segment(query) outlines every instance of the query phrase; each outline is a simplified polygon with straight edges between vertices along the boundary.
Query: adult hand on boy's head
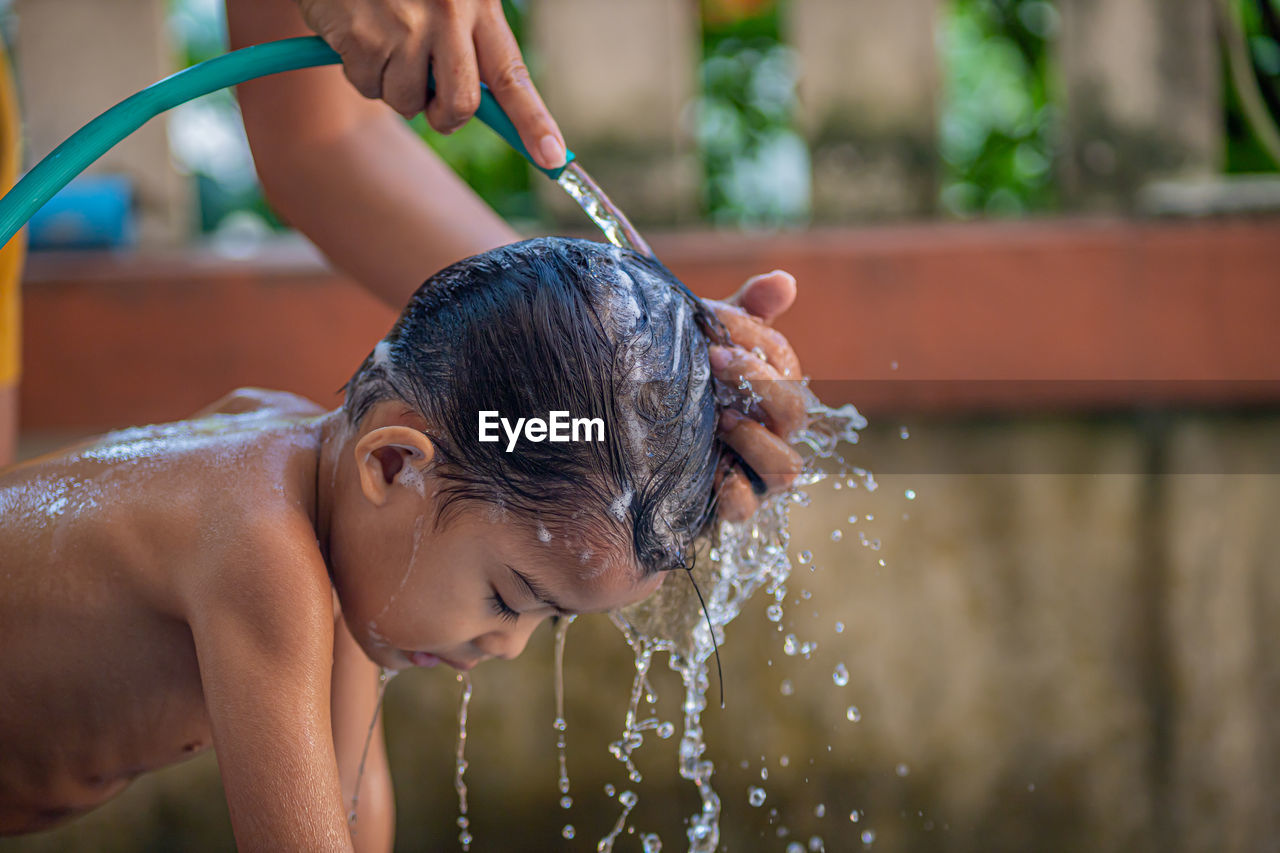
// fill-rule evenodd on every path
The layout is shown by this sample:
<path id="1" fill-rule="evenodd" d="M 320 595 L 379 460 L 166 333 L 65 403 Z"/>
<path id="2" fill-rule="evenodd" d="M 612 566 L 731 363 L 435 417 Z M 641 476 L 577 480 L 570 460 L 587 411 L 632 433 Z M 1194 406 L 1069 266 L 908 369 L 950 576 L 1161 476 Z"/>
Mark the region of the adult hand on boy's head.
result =
<path id="1" fill-rule="evenodd" d="M 383 100 L 407 118 L 425 110 L 429 124 L 440 133 L 451 134 L 470 119 L 480 104 L 480 82 L 484 82 L 512 121 L 535 160 L 546 169 L 564 165 L 565 147 L 562 136 L 531 80 L 518 45 L 505 18 L 500 0 L 297 0 L 306 24 L 340 54 L 347 79 L 367 98 Z M 434 72 L 435 94 L 428 101 L 427 82 L 429 68 Z"/>
<path id="2" fill-rule="evenodd" d="M 758 396 L 764 424 L 731 410 L 721 411 L 720 436 L 760 478 L 766 491 L 759 495 L 740 467 L 727 468 L 717 474 L 718 512 L 722 520 L 743 521 L 755 513 L 763 496 L 787 488 L 801 472 L 802 458 L 785 440 L 806 423 L 810 394 L 801 384 L 800 363 L 786 338 L 767 324 L 791 307 L 796 295 L 796 279 L 786 272 L 777 270 L 749 279 L 735 295 L 724 301 L 707 301 L 732 338 L 733 347 L 711 346 L 712 370 L 718 379 L 736 388 L 744 377 Z"/>

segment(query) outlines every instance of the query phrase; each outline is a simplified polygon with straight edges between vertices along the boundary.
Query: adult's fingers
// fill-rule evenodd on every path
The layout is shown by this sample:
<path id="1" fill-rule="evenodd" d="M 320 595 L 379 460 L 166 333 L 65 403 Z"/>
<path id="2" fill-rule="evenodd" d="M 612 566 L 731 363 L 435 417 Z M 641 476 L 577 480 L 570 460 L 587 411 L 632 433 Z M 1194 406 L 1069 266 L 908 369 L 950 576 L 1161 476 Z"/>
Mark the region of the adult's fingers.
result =
<path id="1" fill-rule="evenodd" d="M 426 26 L 420 26 L 395 47 L 382 72 L 381 97 L 389 105 L 404 117 L 411 118 L 421 112 L 427 105 L 427 84 L 430 59 L 430 47 Z"/>
<path id="2" fill-rule="evenodd" d="M 711 303 L 711 308 L 728 331 L 735 345 L 748 350 L 761 349 L 767 360 L 783 378 L 799 379 L 801 375 L 799 360 L 789 342 L 781 333 L 767 326 L 740 308 L 723 303 Z"/>
<path id="3" fill-rule="evenodd" d="M 375 4 L 342 4 L 320 0 L 298 0 L 298 7 L 306 24 L 340 55 L 344 74 L 355 89 L 367 98 L 378 99 L 382 97 L 383 75 L 393 50 L 393 43 L 386 38 L 388 22 L 386 9 Z"/>
<path id="4" fill-rule="evenodd" d="M 720 412 L 720 439 L 737 452 L 743 460 L 761 479 L 770 493 L 784 490 L 792 484 L 802 470 L 803 458 L 783 440 L 759 423 L 731 410 Z"/>
<path id="5" fill-rule="evenodd" d="M 458 129 L 473 116 L 480 103 L 479 74 L 476 55 L 469 26 L 462 26 L 464 22 L 454 19 L 433 19 L 431 23 L 435 30 L 432 36 L 431 65 L 435 80 L 435 95 L 428 101 L 426 112 L 429 124 L 440 133 L 448 134 Z"/>
<path id="6" fill-rule="evenodd" d="M 723 475 L 716 484 L 717 494 L 716 510 L 718 518 L 734 523 L 744 521 L 754 515 L 759 506 L 759 501 L 745 475 L 735 467 Z"/>
<path id="7" fill-rule="evenodd" d="M 795 277 L 781 269 L 749 278 L 737 292 L 726 301 L 743 309 L 767 323 L 786 311 L 795 300 L 797 290 Z"/>
<path id="8" fill-rule="evenodd" d="M 732 387 L 738 387 L 744 379 L 751 384 L 751 392 L 759 398 L 758 403 L 764 411 L 770 427 L 784 440 L 796 430 L 802 428 L 807 421 L 808 395 L 799 381 L 783 379 L 773 367 L 753 354 L 737 347 L 729 348 L 712 345 L 710 349 L 710 361 L 715 377 Z"/>
<path id="9" fill-rule="evenodd" d="M 542 168 L 554 169 L 564 165 L 566 149 L 562 134 L 533 84 L 517 43 L 503 15 L 500 3 L 493 2 L 476 20 L 474 41 L 480 76 L 514 125 L 527 150 Z"/>

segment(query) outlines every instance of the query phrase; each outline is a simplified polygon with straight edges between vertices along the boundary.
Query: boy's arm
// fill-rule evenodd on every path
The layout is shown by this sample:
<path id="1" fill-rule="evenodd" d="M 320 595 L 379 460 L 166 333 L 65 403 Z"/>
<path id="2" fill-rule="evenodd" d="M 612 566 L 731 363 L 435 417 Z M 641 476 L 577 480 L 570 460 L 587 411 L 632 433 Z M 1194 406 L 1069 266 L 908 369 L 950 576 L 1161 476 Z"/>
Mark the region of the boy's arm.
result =
<path id="1" fill-rule="evenodd" d="M 351 851 L 330 726 L 330 674 L 333 646 L 332 594 L 319 557 L 290 551 L 278 536 L 256 547 L 238 546 L 239 557 L 191 591 L 190 625 L 193 632 L 213 738 L 238 849 L 249 851 Z"/>
<path id="2" fill-rule="evenodd" d="M 334 624 L 334 649 L 331 710 L 333 737 L 341 782 L 344 810 L 348 812 L 355 792 L 360 762 L 371 721 L 377 715 L 359 788 L 356 821 L 353 828 L 353 842 L 358 853 L 391 850 L 394 837 L 395 812 L 392 782 L 387 761 L 382 715 L 378 711 L 378 685 L 379 669 L 363 652 L 352 637 L 339 613 Z"/>
<path id="3" fill-rule="evenodd" d="M 335 66 L 275 75 L 241 84 L 237 90 L 244 122 L 263 188 L 275 208 L 310 239 L 339 267 L 398 311 L 427 276 L 456 261 L 520 239 L 520 235 L 483 202 L 385 103 L 363 99 Z M 281 0 L 227 0 L 230 47 L 234 49 L 264 41 L 310 34 L 295 4 Z"/>

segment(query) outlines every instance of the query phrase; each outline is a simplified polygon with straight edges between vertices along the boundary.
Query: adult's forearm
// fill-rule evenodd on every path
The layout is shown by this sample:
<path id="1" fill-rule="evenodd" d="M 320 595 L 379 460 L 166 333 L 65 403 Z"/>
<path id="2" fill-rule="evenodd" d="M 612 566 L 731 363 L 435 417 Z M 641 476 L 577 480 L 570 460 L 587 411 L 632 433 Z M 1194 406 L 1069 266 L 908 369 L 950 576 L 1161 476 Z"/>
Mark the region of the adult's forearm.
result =
<path id="1" fill-rule="evenodd" d="M 268 198 L 280 214 L 315 243 L 337 267 L 347 273 L 395 308 L 402 307 L 410 294 L 432 273 L 458 260 L 520 238 L 518 234 L 491 209 L 418 139 L 393 112 L 386 112 L 335 137 L 311 141 L 301 138 L 294 147 L 277 142 L 255 146 L 255 158 Z"/>
<path id="2" fill-rule="evenodd" d="M 311 239 L 340 268 L 397 309 L 421 282 L 439 269 L 459 259 L 515 240 L 520 236 L 467 187 L 384 103 L 363 99 L 335 66 L 286 73 L 245 83 L 236 89 L 255 162 L 269 201 L 283 217 Z M 231 48 L 308 33 L 294 4 L 285 0 L 227 0 Z"/>

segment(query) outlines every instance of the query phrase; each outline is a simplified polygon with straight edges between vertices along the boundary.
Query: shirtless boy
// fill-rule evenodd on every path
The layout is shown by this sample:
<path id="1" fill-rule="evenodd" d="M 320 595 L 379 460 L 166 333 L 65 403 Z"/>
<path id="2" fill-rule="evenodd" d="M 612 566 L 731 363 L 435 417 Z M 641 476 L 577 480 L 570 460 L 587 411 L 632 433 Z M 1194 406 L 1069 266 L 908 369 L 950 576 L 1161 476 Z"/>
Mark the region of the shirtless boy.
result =
<path id="1" fill-rule="evenodd" d="M 804 401 L 784 383 L 759 383 L 768 426 L 716 409 L 711 377 L 769 379 L 798 368 L 786 343 L 726 305 L 715 309 L 740 346 L 765 348 L 767 362 L 738 347 L 707 346 L 704 307 L 650 260 L 594 243 L 546 238 L 510 246 L 458 263 L 428 280 L 349 383 L 344 408 L 330 412 L 291 394 L 241 389 L 188 421 L 125 430 L 0 473 L 0 835 L 32 831 L 93 808 L 121 791 L 136 775 L 215 748 L 238 845 L 251 850 L 351 850 L 347 818 L 364 733 L 373 712 L 379 668 L 446 665 L 465 670 L 490 657 L 514 658 L 545 616 L 615 609 L 651 594 L 712 518 L 717 470 L 726 445 L 751 463 L 771 488 L 783 488 L 798 471 L 798 457 L 776 437 L 801 424 Z M 604 441 L 551 442 L 522 437 L 517 447 L 478 440 L 478 412 L 495 410 L 511 422 L 556 411 L 604 420 Z M 357 841 L 361 849 L 389 849 L 393 819 L 386 759 L 379 735 L 361 783 Z"/>

